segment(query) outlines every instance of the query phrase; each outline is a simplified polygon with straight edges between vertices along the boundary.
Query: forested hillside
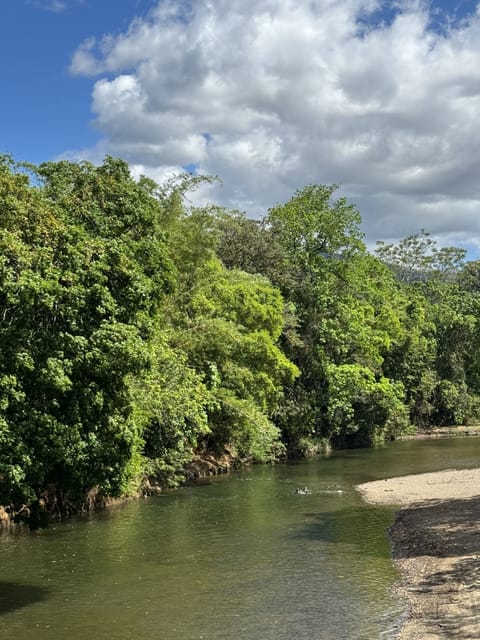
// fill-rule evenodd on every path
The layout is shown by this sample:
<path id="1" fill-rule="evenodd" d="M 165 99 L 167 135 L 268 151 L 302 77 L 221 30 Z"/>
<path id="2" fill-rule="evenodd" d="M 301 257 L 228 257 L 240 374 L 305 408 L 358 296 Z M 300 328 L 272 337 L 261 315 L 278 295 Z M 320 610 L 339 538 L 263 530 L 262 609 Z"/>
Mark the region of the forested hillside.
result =
<path id="1" fill-rule="evenodd" d="M 0 161 L 0 503 L 16 510 L 22 505 L 43 505 L 61 512 L 84 501 L 93 491 L 107 497 L 132 493 L 147 482 L 168 485 L 182 480 L 183 470 L 195 455 L 228 455 L 237 460 L 264 462 L 333 447 L 375 444 L 415 428 L 476 421 L 480 413 L 480 266 L 457 248 L 438 248 L 425 231 L 394 245 L 380 245 L 375 256 L 367 251 L 360 229 L 361 217 L 355 206 L 336 196 L 334 186 L 305 186 L 286 203 L 275 206 L 259 221 L 215 207 L 194 208 L 184 197 L 200 180 L 188 175 L 161 187 L 145 177 L 134 181 L 125 162 L 108 157 L 101 166 L 63 161 L 25 167 L 4 156 Z"/>

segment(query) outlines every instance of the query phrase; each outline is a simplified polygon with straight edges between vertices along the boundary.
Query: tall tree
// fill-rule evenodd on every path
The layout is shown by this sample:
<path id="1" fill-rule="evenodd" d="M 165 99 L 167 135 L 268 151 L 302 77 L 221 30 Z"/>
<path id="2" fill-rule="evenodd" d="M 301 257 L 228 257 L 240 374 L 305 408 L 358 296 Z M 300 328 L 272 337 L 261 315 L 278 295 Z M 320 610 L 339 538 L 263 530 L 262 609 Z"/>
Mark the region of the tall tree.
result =
<path id="1" fill-rule="evenodd" d="M 141 434 L 132 412 L 131 379 L 149 368 L 149 340 L 152 334 L 152 320 L 172 282 L 172 265 L 166 254 L 164 238 L 159 223 L 161 212 L 158 201 L 130 177 L 126 163 L 108 158 L 99 168 L 87 163 L 47 163 L 38 167 L 36 186 L 30 186 L 26 176 L 4 161 L 0 171 L 0 306 L 0 376 L 3 395 L 1 406 L 0 490 L 4 501 L 29 502 L 50 486 L 55 489 L 58 501 L 79 499 L 95 486 L 110 495 L 123 491 L 134 474 Z"/>
<path id="2" fill-rule="evenodd" d="M 207 406 L 209 433 L 203 445 L 217 452 L 222 452 L 225 447 L 243 457 L 259 460 L 273 459 L 282 451 L 278 430 L 270 419 L 281 397 L 283 385 L 292 381 L 297 374 L 296 368 L 284 355 L 277 344 L 284 324 L 283 301 L 280 294 L 266 278 L 239 270 L 225 268 L 216 256 L 217 239 L 215 216 L 210 210 L 193 209 L 185 211 L 172 230 L 174 261 L 179 273 L 179 287 L 170 301 L 169 312 L 173 344 L 186 354 L 189 365 L 201 376 L 210 393 L 210 402 Z"/>
<path id="3" fill-rule="evenodd" d="M 422 229 L 419 233 L 408 236 L 396 244 L 391 243 L 377 242 L 376 256 L 393 270 L 396 275 L 402 282 L 411 283 L 418 281 L 426 281 L 432 279 L 443 281 L 453 281 L 457 273 L 462 269 L 466 255 L 466 250 L 454 246 L 438 248 L 435 240 L 431 238 L 430 234 Z"/>
<path id="4" fill-rule="evenodd" d="M 292 449 L 302 448 L 305 437 L 343 441 L 347 435 L 360 434 L 363 442 L 375 441 L 384 429 L 394 431 L 405 427 L 406 417 L 402 407 L 402 387 L 381 377 L 383 352 L 400 331 L 398 318 L 392 303 L 396 294 L 394 282 L 382 265 L 367 255 L 359 226 L 361 220 L 357 209 L 343 198 L 332 200 L 336 186 L 309 186 L 296 193 L 290 201 L 268 211 L 267 224 L 283 253 L 284 268 L 288 275 L 282 281 L 284 295 L 294 306 L 298 321 L 298 340 L 286 345 L 287 352 L 301 370 L 301 376 L 289 393 L 280 419 L 286 440 Z M 364 408 L 369 404 L 383 410 L 377 412 L 378 419 L 372 420 L 368 429 Z"/>

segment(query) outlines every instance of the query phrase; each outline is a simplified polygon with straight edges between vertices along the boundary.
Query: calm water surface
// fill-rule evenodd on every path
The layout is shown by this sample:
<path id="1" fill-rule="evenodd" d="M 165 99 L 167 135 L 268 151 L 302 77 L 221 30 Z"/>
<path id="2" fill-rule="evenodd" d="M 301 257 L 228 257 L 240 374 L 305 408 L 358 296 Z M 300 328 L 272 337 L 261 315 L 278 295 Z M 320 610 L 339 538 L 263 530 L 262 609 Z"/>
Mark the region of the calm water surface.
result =
<path id="1" fill-rule="evenodd" d="M 478 467 L 480 438 L 395 443 L 379 450 L 356 450 L 294 464 L 255 468 L 198 486 L 185 488 L 162 497 L 132 502 L 90 518 L 77 520 L 38 533 L 0 536 L 0 639 L 5 640 L 197 640 L 371 640 L 388 638 L 402 611 L 388 590 L 398 577 L 393 567 L 385 531 L 392 521 L 394 509 L 366 506 L 353 488 L 357 483 L 389 476 L 451 468 Z M 296 495 L 295 487 L 308 485 L 312 495 Z"/>

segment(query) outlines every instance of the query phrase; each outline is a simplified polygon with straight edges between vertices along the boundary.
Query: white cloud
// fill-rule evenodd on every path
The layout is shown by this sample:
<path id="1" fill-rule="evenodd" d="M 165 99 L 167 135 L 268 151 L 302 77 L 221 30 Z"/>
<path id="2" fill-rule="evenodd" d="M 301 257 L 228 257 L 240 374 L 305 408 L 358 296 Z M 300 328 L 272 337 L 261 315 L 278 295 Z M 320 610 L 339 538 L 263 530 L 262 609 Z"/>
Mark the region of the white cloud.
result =
<path id="1" fill-rule="evenodd" d="M 26 0 L 28 5 L 40 10 L 47 11 L 53 13 L 62 13 L 69 9 L 71 4 L 81 5 L 84 4 L 85 0 Z"/>
<path id="2" fill-rule="evenodd" d="M 343 193 L 358 204 L 369 239 L 396 238 L 427 228 L 443 242 L 476 242 L 480 237 L 480 126 L 480 13 L 434 31 L 426 1 L 383 2 L 379 0 L 202 0 L 190 3 L 162 0 L 145 19 L 134 19 L 126 33 L 81 43 L 71 62 L 72 73 L 99 77 L 93 88 L 93 107 L 106 151 L 122 156 L 154 177 L 168 173 L 171 167 L 192 164 L 223 179 L 223 189 L 208 193 L 228 206 L 243 208 L 257 216 L 268 207 L 289 197 L 295 189 L 309 183 L 341 183 Z M 382 9 L 394 9 L 389 18 Z"/>
<path id="3" fill-rule="evenodd" d="M 51 2 L 50 2 L 44 6 L 45 9 L 52 12 L 56 13 L 63 12 L 67 7 L 66 3 L 61 1 L 62 0 L 51 0 Z"/>

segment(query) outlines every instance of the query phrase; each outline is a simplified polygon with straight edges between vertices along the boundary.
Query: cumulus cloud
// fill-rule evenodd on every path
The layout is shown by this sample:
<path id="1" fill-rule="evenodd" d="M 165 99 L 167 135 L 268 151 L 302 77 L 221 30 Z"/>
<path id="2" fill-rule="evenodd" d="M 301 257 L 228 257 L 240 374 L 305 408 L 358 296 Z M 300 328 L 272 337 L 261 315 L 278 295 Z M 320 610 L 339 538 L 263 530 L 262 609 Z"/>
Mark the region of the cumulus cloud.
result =
<path id="1" fill-rule="evenodd" d="M 195 166 L 199 171 L 219 175 L 224 183 L 221 190 L 208 193 L 221 203 L 259 215 L 307 183 L 339 183 L 344 194 L 359 205 L 368 239 L 395 239 L 425 228 L 443 242 L 480 244 L 480 183 L 477 178 L 480 156 L 480 14 L 442 16 L 431 3 L 414 0 L 387 2 L 380 0 L 202 0 L 191 2 L 161 0 L 146 17 L 134 19 L 126 32 L 98 40 L 88 39 L 77 48 L 71 63 L 71 73 L 95 77 L 91 98 L 97 126 L 104 136 L 103 148 L 125 158 L 153 177 L 168 174 L 174 167 Z"/>

